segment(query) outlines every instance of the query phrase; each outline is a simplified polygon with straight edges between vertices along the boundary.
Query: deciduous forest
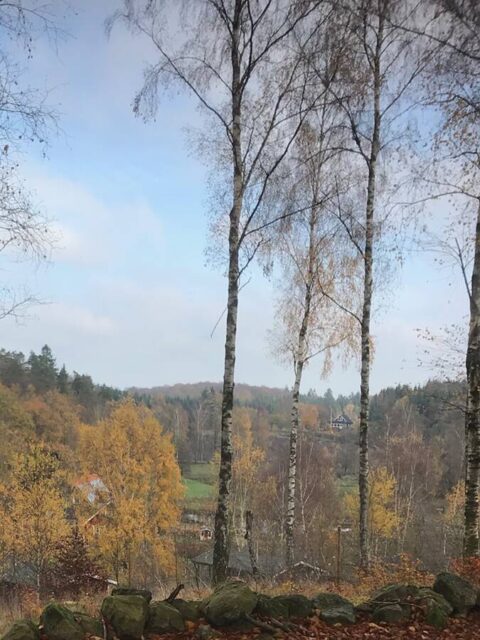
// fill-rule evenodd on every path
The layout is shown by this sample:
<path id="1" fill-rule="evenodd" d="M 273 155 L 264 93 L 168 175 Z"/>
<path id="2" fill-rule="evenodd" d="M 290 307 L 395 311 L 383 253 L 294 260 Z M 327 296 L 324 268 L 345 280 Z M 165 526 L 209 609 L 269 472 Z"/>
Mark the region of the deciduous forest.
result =
<path id="1" fill-rule="evenodd" d="M 0 0 L 0 319 L 7 328 L 0 345 L 0 624 L 5 640 L 216 638 L 476 637 L 480 630 L 480 9 L 475 0 L 108 0 L 101 23 L 93 6 L 72 0 Z M 105 224 L 106 211 L 57 181 L 51 211 L 35 192 L 34 163 L 48 163 L 52 140 L 72 136 L 62 167 L 77 176 L 90 171 L 75 155 L 82 138 L 71 119 L 72 99 L 66 90 L 62 106 L 36 73 L 52 50 L 59 60 L 76 20 L 102 30 L 102 41 L 118 67 L 122 54 L 114 46 L 139 47 L 143 63 L 126 68 L 124 89 L 146 164 L 121 170 L 124 153 L 113 143 L 103 186 L 107 193 L 113 166 L 118 184 L 140 199 L 139 175 L 155 188 L 167 166 L 151 155 L 148 137 L 154 129 L 180 130 L 174 111 L 190 113 L 185 158 L 180 164 L 182 191 L 188 191 L 187 154 L 205 168 L 206 205 L 191 201 L 183 233 L 173 238 L 177 260 L 167 259 L 163 237 L 152 251 L 153 223 L 146 224 L 141 199 L 128 216 L 117 201 L 118 223 L 111 233 L 87 233 L 92 255 L 66 225 L 68 191 Z M 198 240 L 197 209 L 207 218 L 204 259 L 223 282 L 220 310 L 203 303 L 211 325 L 210 341 L 221 333 L 222 349 L 212 381 L 193 381 L 188 364 L 206 356 L 205 346 L 180 351 L 181 335 L 196 336 L 194 289 L 203 279 L 199 262 L 184 293 L 178 284 L 188 271 L 192 238 Z M 102 282 L 105 305 L 113 290 L 121 316 L 144 320 L 145 339 L 160 346 L 157 378 L 139 376 L 127 353 L 105 367 L 105 349 L 117 344 L 119 327 L 102 308 L 102 295 L 95 295 L 97 314 L 83 309 L 92 280 Z M 457 322 L 435 318 L 423 327 L 421 311 L 415 339 L 422 382 L 399 359 L 394 343 L 403 344 L 402 319 L 392 326 L 389 345 L 377 337 L 386 308 L 392 321 L 404 273 L 413 323 L 422 301 L 450 300 L 450 278 L 455 284 Z M 283 370 L 285 386 L 248 384 L 239 378 L 237 360 L 245 344 L 270 316 L 264 353 L 256 353 L 251 372 L 268 358 Z M 145 279 L 158 261 L 170 288 L 164 296 L 154 286 L 137 306 L 126 301 L 134 285 Z M 76 362 L 90 345 L 84 335 L 101 336 L 89 368 L 79 374 L 65 356 L 70 348 L 61 331 L 75 329 Z M 162 316 L 171 316 L 181 294 L 185 296 L 177 331 L 152 331 L 150 299 L 158 298 Z M 45 291 L 26 288 L 21 278 L 57 262 L 61 266 Z M 245 323 L 249 283 L 259 278 L 272 294 Z M 152 218 L 169 229 L 179 191 L 152 205 Z M 48 340 L 33 330 L 30 313 L 54 305 Z M 418 256 L 428 256 L 431 287 L 419 292 L 413 267 Z M 378 359 L 394 373 L 403 383 L 378 385 L 372 374 Z M 332 392 L 330 377 L 347 368 L 354 383 L 347 393 Z M 131 368 L 130 385 L 103 384 L 96 373 L 100 359 L 112 381 Z M 104 89 L 76 76 L 63 64 L 69 83 L 93 94 Z M 116 116 L 113 103 L 104 113 L 84 116 L 93 126 Z M 144 248 L 130 255 L 129 240 L 142 227 Z M 180 361 L 185 379 L 163 385 Z M 90 268 L 90 285 L 75 272 L 74 261 Z M 81 43 L 78 55 L 88 55 L 88 43 Z M 112 275 L 124 267 L 120 286 Z M 100 171 L 92 152 L 92 174 Z M 313 370 L 319 386 L 309 388 Z"/>

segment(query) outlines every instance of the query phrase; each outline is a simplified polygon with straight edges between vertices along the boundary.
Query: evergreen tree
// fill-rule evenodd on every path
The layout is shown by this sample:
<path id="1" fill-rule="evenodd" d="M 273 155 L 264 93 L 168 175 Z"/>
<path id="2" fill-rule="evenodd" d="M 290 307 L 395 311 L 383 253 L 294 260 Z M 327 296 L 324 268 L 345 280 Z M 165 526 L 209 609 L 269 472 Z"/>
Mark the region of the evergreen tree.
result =
<path id="1" fill-rule="evenodd" d="M 60 393 L 64 394 L 68 394 L 70 385 L 69 381 L 69 377 L 65 367 L 65 365 L 63 365 L 59 372 L 57 376 L 57 388 Z"/>
<path id="2" fill-rule="evenodd" d="M 77 599 L 82 594 L 94 592 L 100 585 L 102 579 L 106 579 L 97 565 L 89 556 L 86 542 L 77 525 L 72 528 L 70 536 L 61 542 L 58 547 L 55 567 L 51 577 L 53 583 L 51 589 L 58 597 L 66 595 L 71 598 Z"/>
<path id="3" fill-rule="evenodd" d="M 19 386 L 22 390 L 25 389 L 28 383 L 28 377 L 24 354 L 20 352 L 9 352 L 1 348 L 0 353 L 0 379 L 3 384 L 9 387 L 15 386 Z"/>
<path id="4" fill-rule="evenodd" d="M 37 355 L 35 353 L 31 352 L 28 362 L 30 369 L 31 382 L 37 391 L 41 393 L 57 388 L 57 371 L 56 362 L 52 352 L 48 345 L 44 345 L 41 350 L 41 353 Z"/>

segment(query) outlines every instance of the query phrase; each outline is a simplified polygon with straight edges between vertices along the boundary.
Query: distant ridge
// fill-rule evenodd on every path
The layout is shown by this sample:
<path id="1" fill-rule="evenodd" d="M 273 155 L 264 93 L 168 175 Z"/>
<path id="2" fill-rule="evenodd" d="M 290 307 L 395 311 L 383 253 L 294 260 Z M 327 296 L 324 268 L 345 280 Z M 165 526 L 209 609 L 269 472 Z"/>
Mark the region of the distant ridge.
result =
<path id="1" fill-rule="evenodd" d="M 204 382 L 194 383 L 177 383 L 173 385 L 165 385 L 148 388 L 133 387 L 127 390 L 133 393 L 152 395 L 152 397 L 159 396 L 174 398 L 190 398 L 195 399 L 200 397 L 203 391 L 213 388 L 217 392 L 222 392 L 222 382 Z M 244 383 L 235 383 L 235 395 L 237 400 L 241 402 L 251 402 L 258 398 L 281 399 L 287 399 L 290 395 L 290 391 L 286 388 L 282 389 L 273 387 L 249 385 Z"/>

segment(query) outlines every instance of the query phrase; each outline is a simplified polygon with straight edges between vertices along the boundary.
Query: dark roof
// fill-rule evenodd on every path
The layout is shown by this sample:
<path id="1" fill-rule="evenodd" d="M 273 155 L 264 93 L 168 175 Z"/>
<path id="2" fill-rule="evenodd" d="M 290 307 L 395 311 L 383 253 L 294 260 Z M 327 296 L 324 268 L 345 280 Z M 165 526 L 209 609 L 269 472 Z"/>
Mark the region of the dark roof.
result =
<path id="1" fill-rule="evenodd" d="M 351 419 L 347 416 L 344 414 L 342 414 L 333 420 L 334 425 L 335 424 L 352 425 L 353 423 Z"/>
<path id="2" fill-rule="evenodd" d="M 0 581 L 5 582 L 9 582 L 14 584 L 23 585 L 36 586 L 36 574 L 32 565 L 28 563 L 16 562 L 15 565 L 7 566 L 0 574 Z"/>
<path id="3" fill-rule="evenodd" d="M 230 550 L 228 568 L 233 571 L 252 573 L 252 568 L 248 550 Z M 272 554 L 259 556 L 257 562 L 258 569 L 263 573 L 271 576 L 283 568 L 283 563 L 281 558 Z M 195 564 L 207 566 L 212 566 L 213 562 L 213 548 L 193 558 L 192 561 Z"/>

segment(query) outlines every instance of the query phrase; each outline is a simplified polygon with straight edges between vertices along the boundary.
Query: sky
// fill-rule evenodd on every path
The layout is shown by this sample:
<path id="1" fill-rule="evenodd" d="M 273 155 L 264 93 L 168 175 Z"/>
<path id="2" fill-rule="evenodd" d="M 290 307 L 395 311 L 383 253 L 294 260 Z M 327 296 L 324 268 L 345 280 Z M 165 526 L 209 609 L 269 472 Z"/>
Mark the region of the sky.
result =
<path id="1" fill-rule="evenodd" d="M 203 123 L 192 97 L 182 93 L 162 100 L 156 121 L 146 123 L 134 116 L 131 103 L 141 84 L 143 68 L 153 55 L 148 43 L 118 27 L 107 39 L 103 22 L 117 5 L 116 0 L 73 0 L 74 11 L 66 11 L 64 3 L 58 0 L 57 23 L 67 34 L 55 44 L 39 38 L 22 81 L 49 90 L 49 101 L 60 113 L 60 133 L 51 139 L 45 156 L 36 148 L 26 148 L 20 162 L 27 185 L 44 213 L 50 218 L 57 243 L 47 264 L 16 263 L 2 258 L 1 273 L 6 283 L 27 287 L 43 301 L 20 320 L 4 319 L 0 325 L 0 347 L 27 353 L 48 344 L 67 370 L 90 374 L 96 382 L 125 387 L 221 380 L 223 372 L 224 321 L 210 334 L 225 306 L 227 282 L 222 272 L 205 263 L 209 217 L 206 167 L 192 154 L 186 129 Z M 427 253 L 410 254 L 393 282 L 393 289 L 374 316 L 372 331 L 376 343 L 371 385 L 373 391 L 399 383 L 417 384 L 431 377 L 432 371 L 419 365 L 423 345 L 418 342 L 417 328 L 430 327 L 433 331 L 446 324 L 466 322 L 467 301 L 459 275 L 447 268 L 439 269 Z M 254 269 L 249 283 L 240 294 L 237 367 L 238 382 L 282 388 L 292 384 L 292 369 L 277 362 L 271 355 L 267 336 L 274 319 L 275 284 Z M 304 388 L 348 394 L 359 389 L 359 363 L 354 359 L 345 368 L 338 362 L 327 379 L 320 378 L 320 366 L 313 361 L 305 373 Z"/>

